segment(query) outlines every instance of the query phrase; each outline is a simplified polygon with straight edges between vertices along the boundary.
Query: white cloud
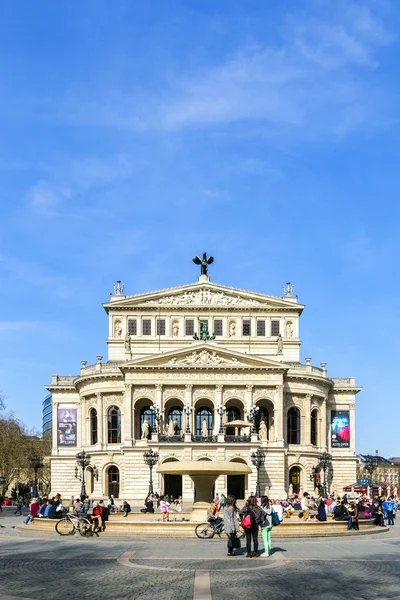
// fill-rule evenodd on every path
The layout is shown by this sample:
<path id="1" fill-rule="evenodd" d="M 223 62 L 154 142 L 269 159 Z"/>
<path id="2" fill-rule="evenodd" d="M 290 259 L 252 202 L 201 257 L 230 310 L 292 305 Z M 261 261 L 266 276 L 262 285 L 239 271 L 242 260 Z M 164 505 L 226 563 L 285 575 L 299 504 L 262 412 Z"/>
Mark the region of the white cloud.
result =
<path id="1" fill-rule="evenodd" d="M 55 185 L 45 180 L 40 180 L 33 186 L 32 186 L 28 192 L 28 196 L 32 207 L 40 212 L 45 213 L 52 212 L 59 207 L 60 204 L 67 200 L 71 199 L 72 195 L 71 189 Z"/>

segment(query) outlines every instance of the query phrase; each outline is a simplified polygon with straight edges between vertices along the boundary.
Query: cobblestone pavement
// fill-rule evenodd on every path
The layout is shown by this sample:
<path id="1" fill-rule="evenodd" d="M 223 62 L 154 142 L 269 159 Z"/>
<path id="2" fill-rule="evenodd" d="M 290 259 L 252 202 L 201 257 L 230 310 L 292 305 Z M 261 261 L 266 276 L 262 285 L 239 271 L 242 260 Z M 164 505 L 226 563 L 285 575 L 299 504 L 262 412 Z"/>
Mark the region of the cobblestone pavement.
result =
<path id="1" fill-rule="evenodd" d="M 66 600 L 78 597 L 93 600 L 257 600 L 293 599 L 301 596 L 306 600 L 334 600 L 352 598 L 359 600 L 400 600 L 400 523 L 396 523 L 389 533 L 357 537 L 297 540 L 280 540 L 276 535 L 273 543 L 273 555 L 269 558 L 245 559 L 243 549 L 240 555 L 230 558 L 226 557 L 226 540 L 201 540 L 135 539 L 62 537 L 46 534 L 37 535 L 29 531 L 29 526 L 21 533 L 11 527 L 22 522 L 21 518 L 0 514 L 0 600 Z"/>

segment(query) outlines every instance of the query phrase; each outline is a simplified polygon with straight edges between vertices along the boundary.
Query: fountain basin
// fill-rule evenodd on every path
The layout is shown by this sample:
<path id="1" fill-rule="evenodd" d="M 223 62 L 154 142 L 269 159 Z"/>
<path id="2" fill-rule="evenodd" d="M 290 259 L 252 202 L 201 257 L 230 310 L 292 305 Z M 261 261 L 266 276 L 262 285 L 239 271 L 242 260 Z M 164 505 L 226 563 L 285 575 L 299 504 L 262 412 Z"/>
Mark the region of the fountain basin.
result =
<path id="1" fill-rule="evenodd" d="M 235 475 L 250 474 L 252 471 L 250 467 L 243 463 L 232 462 L 198 461 L 185 461 L 179 462 L 175 461 L 163 464 L 158 467 L 158 473 L 165 474 L 175 474 L 188 475 L 193 481 L 195 488 L 195 500 L 190 518 L 191 521 L 201 522 L 206 520 L 207 510 L 212 500 L 212 490 L 216 479 L 221 475 Z"/>

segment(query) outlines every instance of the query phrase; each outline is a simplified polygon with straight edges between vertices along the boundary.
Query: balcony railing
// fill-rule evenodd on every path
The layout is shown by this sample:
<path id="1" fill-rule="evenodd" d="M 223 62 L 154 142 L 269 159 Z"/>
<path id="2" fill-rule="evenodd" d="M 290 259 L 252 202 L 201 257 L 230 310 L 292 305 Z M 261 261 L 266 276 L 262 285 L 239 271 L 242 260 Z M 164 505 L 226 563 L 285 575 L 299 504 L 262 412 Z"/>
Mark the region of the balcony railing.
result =
<path id="1" fill-rule="evenodd" d="M 249 435 L 225 435 L 224 440 L 226 441 L 224 442 L 237 443 L 246 443 L 251 442 L 251 436 Z"/>
<path id="2" fill-rule="evenodd" d="M 195 442 L 217 442 L 218 438 L 217 436 L 210 435 L 206 436 L 198 435 L 192 435 L 192 441 Z"/>
<path id="3" fill-rule="evenodd" d="M 159 434 L 158 439 L 159 442 L 175 443 L 178 442 L 184 442 L 184 435 L 175 435 L 171 436 L 164 434 Z"/>

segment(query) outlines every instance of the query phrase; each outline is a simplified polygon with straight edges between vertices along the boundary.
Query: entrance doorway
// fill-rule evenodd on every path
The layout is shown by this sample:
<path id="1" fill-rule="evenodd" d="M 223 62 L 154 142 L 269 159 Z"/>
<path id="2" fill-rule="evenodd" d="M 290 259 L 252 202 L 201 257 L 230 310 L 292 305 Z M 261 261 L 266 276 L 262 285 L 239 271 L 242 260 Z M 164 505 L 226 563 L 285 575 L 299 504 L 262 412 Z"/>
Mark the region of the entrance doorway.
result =
<path id="1" fill-rule="evenodd" d="M 164 474 L 164 494 L 171 496 L 172 495 L 175 499 L 182 495 L 182 475 L 172 474 Z"/>
<path id="2" fill-rule="evenodd" d="M 245 475 L 227 475 L 227 491 L 228 495 L 231 494 L 236 498 L 236 500 L 245 498 Z"/>

